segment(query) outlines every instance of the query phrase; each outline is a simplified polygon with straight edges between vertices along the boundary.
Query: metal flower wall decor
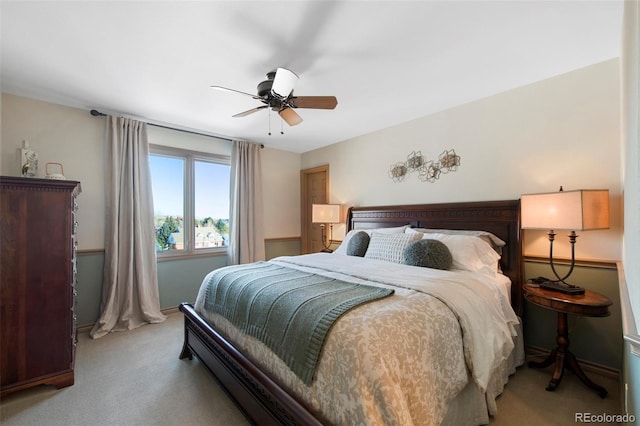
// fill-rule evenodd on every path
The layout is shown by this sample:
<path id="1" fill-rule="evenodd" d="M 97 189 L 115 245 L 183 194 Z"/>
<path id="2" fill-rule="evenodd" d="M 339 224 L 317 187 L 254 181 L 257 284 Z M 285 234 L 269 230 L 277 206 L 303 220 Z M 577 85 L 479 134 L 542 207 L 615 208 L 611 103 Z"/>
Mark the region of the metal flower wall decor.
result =
<path id="1" fill-rule="evenodd" d="M 400 182 L 404 180 L 409 173 L 417 172 L 420 180 L 424 182 L 434 182 L 439 179 L 441 174 L 445 174 L 451 172 L 455 172 L 460 164 L 460 156 L 456 154 L 454 149 L 443 151 L 438 158 L 438 160 L 426 160 L 420 151 L 414 151 L 409 154 L 405 162 L 398 162 L 391 165 L 388 174 L 395 182 Z"/>

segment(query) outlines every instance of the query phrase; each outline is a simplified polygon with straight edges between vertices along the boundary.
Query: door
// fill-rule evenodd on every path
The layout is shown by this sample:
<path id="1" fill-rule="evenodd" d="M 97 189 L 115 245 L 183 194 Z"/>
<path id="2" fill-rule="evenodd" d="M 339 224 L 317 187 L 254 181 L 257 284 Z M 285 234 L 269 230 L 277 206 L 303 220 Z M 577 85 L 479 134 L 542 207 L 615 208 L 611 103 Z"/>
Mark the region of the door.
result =
<path id="1" fill-rule="evenodd" d="M 324 204 L 329 202 L 329 166 L 325 165 L 301 171 L 301 216 L 302 254 L 318 252 L 324 248 L 322 240 L 322 232 L 320 224 L 313 224 L 311 214 L 312 208 L 312 204 Z"/>

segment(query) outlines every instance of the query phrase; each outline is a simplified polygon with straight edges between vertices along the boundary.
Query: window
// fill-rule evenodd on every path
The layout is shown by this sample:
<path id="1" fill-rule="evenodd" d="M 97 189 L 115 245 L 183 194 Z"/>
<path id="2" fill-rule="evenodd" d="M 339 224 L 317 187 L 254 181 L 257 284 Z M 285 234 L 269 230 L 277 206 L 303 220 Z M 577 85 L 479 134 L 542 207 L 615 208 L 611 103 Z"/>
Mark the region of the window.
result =
<path id="1" fill-rule="evenodd" d="M 150 145 L 150 161 L 154 206 L 154 222 L 156 237 L 156 251 L 160 257 L 212 252 L 226 250 L 229 230 L 229 197 L 230 161 L 229 157 Z"/>

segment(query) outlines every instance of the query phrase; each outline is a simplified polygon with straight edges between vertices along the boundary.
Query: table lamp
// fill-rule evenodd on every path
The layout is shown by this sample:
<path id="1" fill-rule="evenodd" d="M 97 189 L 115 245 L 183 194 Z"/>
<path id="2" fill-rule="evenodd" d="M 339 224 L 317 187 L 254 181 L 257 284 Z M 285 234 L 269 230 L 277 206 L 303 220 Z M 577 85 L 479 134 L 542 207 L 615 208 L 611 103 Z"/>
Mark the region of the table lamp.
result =
<path id="1" fill-rule="evenodd" d="M 330 248 L 332 236 L 332 227 L 334 223 L 340 223 L 340 216 L 341 206 L 338 204 L 312 204 L 312 223 L 320 223 L 322 235 L 322 242 L 325 252 L 333 252 Z M 329 224 L 330 231 L 329 232 L 329 245 L 326 244 L 325 229 L 326 224 Z"/>
<path id="2" fill-rule="evenodd" d="M 558 291 L 568 294 L 584 294 L 584 288 L 570 284 L 565 281 L 573 271 L 575 263 L 575 244 L 577 235 L 575 231 L 603 229 L 609 229 L 609 195 L 608 190 L 582 190 L 564 191 L 561 186 L 559 191 L 554 193 L 529 194 L 521 196 L 521 229 L 540 229 L 549 230 L 548 234 L 549 244 L 549 262 L 556 279 L 548 280 L 542 277 L 535 280 L 540 287 Z M 563 278 L 557 273 L 553 261 L 553 244 L 555 237 L 555 230 L 570 230 L 569 239 L 571 246 L 571 261 L 569 270 Z"/>

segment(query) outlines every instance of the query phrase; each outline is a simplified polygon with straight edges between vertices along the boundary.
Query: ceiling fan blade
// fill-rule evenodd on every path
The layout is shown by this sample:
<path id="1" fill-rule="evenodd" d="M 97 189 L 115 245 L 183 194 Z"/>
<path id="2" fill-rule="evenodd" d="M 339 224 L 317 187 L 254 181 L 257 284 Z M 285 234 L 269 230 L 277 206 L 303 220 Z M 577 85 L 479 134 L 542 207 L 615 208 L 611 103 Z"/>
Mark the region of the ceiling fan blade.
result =
<path id="1" fill-rule="evenodd" d="M 281 110 L 280 109 L 279 114 L 282 118 L 288 125 L 293 126 L 299 124 L 303 121 L 301 117 L 291 108 L 285 108 Z"/>
<path id="2" fill-rule="evenodd" d="M 253 94 L 248 93 L 220 86 L 217 86 L 213 85 L 215 86 L 210 86 L 212 89 L 237 93 L 244 95 L 249 96 L 255 99 L 263 99 L 258 96 Z"/>
<path id="3" fill-rule="evenodd" d="M 236 114 L 231 117 L 244 117 L 249 115 L 260 110 L 269 107 L 266 105 L 264 105 Z"/>
<path id="4" fill-rule="evenodd" d="M 337 98 L 334 96 L 303 96 L 299 97 L 294 97 L 289 100 L 290 105 L 295 108 L 325 109 L 334 109 L 337 105 Z"/>
<path id="5" fill-rule="evenodd" d="M 294 88 L 295 84 L 299 78 L 296 74 L 289 70 L 285 68 L 277 68 L 276 72 L 271 89 L 271 92 L 279 98 L 284 99 L 288 97 L 292 92 Z"/>

